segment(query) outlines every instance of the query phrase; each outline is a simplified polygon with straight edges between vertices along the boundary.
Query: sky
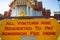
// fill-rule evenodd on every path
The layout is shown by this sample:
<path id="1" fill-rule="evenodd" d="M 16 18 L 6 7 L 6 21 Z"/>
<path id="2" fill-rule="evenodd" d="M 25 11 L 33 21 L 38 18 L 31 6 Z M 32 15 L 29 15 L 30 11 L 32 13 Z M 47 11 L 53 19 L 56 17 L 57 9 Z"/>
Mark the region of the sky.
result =
<path id="1" fill-rule="evenodd" d="M 54 11 L 59 11 L 60 9 L 59 8 L 59 4 L 57 0 L 37 0 L 39 1 L 37 2 L 42 1 L 43 4 L 43 8 L 50 9 L 52 14 L 50 15 L 53 15 Z M 12 1 L 13 0 L 0 0 L 0 14 L 4 14 L 4 11 L 7 11 L 11 8 L 9 6 Z"/>

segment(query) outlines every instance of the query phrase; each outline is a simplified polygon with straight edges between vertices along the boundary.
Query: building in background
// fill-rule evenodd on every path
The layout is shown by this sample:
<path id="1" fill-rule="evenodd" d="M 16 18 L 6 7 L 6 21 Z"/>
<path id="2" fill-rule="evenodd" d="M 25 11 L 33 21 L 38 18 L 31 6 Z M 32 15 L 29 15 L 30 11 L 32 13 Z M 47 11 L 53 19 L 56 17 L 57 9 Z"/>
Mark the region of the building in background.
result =
<path id="1" fill-rule="evenodd" d="M 49 9 L 47 10 L 44 8 L 42 11 L 43 16 L 47 18 L 49 18 L 51 13 L 51 11 Z"/>
<path id="2" fill-rule="evenodd" d="M 5 15 L 0 14 L 0 23 L 1 21 L 4 16 Z"/>
<path id="3" fill-rule="evenodd" d="M 0 17 L 4 17 L 4 15 L 0 14 Z"/>
<path id="4" fill-rule="evenodd" d="M 54 12 L 54 16 L 58 21 L 59 23 L 60 21 L 60 11 L 56 12 Z"/>
<path id="5" fill-rule="evenodd" d="M 10 5 L 10 7 L 12 10 L 11 16 L 16 16 L 14 17 L 19 16 L 32 16 L 33 15 L 35 11 L 33 10 L 33 6 L 36 4 L 34 3 L 38 1 L 35 0 L 14 0 Z"/>
<path id="6" fill-rule="evenodd" d="M 4 17 L 10 17 L 11 16 L 12 10 L 10 9 L 9 11 L 5 11 L 4 13 Z"/>
<path id="7" fill-rule="evenodd" d="M 43 8 L 42 3 L 43 2 L 37 2 L 37 0 L 15 0 L 8 6 L 10 6 L 11 12 L 11 17 L 24 16 L 48 16 L 49 17 L 51 13 L 50 10 L 47 10 Z M 45 11 L 45 12 L 44 13 L 44 11 Z"/>

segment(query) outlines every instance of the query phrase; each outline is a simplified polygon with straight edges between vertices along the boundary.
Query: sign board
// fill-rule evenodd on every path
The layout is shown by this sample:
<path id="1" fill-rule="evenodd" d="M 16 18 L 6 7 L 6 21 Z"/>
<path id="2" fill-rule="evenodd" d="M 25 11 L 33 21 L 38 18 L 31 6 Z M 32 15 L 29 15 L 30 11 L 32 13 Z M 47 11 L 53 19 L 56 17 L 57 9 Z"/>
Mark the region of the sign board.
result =
<path id="1" fill-rule="evenodd" d="M 18 20 L 3 20 L 0 24 L 0 35 L 2 38 L 2 40 L 24 40 L 22 39 L 29 40 L 57 40 L 57 38 L 60 33 L 60 25 L 57 21 L 56 19 L 20 19 Z"/>

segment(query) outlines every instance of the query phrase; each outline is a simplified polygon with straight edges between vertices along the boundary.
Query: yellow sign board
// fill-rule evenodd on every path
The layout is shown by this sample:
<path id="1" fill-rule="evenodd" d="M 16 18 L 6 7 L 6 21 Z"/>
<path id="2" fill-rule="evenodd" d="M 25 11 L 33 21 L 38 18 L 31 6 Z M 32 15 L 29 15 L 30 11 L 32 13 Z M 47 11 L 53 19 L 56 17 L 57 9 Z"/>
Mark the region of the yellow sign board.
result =
<path id="1" fill-rule="evenodd" d="M 60 33 L 60 24 L 56 21 L 58 20 L 52 19 L 20 19 L 18 20 L 3 20 L 0 25 L 0 34 L 2 38 L 2 40 L 57 40 L 57 38 Z"/>

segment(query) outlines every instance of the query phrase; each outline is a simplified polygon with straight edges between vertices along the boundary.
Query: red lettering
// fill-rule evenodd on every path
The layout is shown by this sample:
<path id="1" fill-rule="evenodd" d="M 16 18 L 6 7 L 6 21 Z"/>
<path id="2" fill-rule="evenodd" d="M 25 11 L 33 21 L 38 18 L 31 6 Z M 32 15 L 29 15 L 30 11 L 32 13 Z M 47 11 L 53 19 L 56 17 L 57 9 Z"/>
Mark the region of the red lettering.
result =
<path id="1" fill-rule="evenodd" d="M 4 36 L 9 35 L 15 35 L 13 36 L 17 35 L 21 35 L 22 36 L 27 35 L 27 32 L 2 32 L 2 35 L 6 35 Z"/>
<path id="2" fill-rule="evenodd" d="M 43 32 L 43 35 L 56 35 L 56 32 Z"/>
<path id="3" fill-rule="evenodd" d="M 41 25 L 42 24 L 47 25 L 51 25 L 50 21 L 42 21 Z"/>
<path id="4" fill-rule="evenodd" d="M 14 25 L 14 23 L 12 22 L 6 22 L 6 25 Z"/>
<path id="5" fill-rule="evenodd" d="M 35 30 L 41 30 L 41 27 L 37 26 L 35 26 Z"/>
<path id="6" fill-rule="evenodd" d="M 5 30 L 32 30 L 32 27 L 5 27 Z"/>
<path id="7" fill-rule="evenodd" d="M 36 36 L 40 35 L 39 32 L 30 32 L 30 35 Z"/>
<path id="8" fill-rule="evenodd" d="M 49 30 L 53 30 L 53 27 L 49 26 L 45 26 L 45 29 Z"/>
<path id="9" fill-rule="evenodd" d="M 37 22 L 18 22 L 17 20 L 18 25 L 36 25 L 40 23 Z"/>

